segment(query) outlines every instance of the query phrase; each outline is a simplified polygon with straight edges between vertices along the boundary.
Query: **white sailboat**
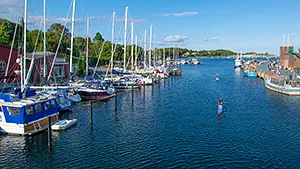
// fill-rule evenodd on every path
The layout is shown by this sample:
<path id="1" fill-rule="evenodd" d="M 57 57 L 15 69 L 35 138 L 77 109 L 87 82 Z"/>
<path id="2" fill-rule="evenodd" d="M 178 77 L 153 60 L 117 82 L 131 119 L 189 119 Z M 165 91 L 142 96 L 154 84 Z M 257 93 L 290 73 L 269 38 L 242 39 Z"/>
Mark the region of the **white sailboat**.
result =
<path id="1" fill-rule="evenodd" d="M 75 92 L 73 88 L 69 86 L 57 86 L 53 87 L 47 86 L 43 85 L 45 86 L 33 86 L 31 87 L 37 89 L 41 89 L 45 90 L 41 93 L 51 95 L 55 97 L 58 104 L 58 107 L 59 111 L 64 111 L 69 110 L 72 106 L 74 101 L 75 102 L 80 102 L 81 98 L 79 94 Z M 44 1 L 44 71 L 43 69 L 44 74 L 44 78 L 46 78 L 46 38 L 45 33 L 46 35 L 46 28 L 45 30 L 46 24 L 46 4 L 45 0 Z M 74 26 L 73 22 L 75 21 L 74 17 L 75 11 L 75 6 L 76 0 L 73 0 L 73 9 L 72 24 L 71 39 L 71 43 L 72 45 L 74 43 L 72 42 L 74 31 Z M 53 62 L 50 71 L 48 79 L 50 77 L 56 57 L 55 59 L 54 57 Z M 71 60 L 73 59 L 70 59 L 70 67 L 72 67 Z M 73 47 L 71 44 L 71 51 L 72 51 Z M 72 74 L 72 72 L 69 73 Z M 71 53 L 72 56 L 72 52 Z"/>

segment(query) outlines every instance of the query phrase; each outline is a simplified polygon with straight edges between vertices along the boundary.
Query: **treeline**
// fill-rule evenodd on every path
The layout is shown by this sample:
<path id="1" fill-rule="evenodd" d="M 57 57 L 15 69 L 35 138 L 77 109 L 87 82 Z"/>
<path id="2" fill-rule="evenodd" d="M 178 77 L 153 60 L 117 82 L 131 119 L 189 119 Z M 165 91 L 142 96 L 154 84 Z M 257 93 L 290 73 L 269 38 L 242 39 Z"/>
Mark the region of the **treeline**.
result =
<path id="1" fill-rule="evenodd" d="M 47 51 L 53 52 L 55 53 L 58 48 L 58 53 L 63 56 L 69 61 L 70 49 L 70 44 L 71 34 L 68 28 L 59 23 L 53 23 L 50 27 L 46 32 L 46 45 Z M 108 64 L 111 58 L 111 42 L 106 40 L 102 37 L 101 33 L 97 32 L 96 35 L 91 38 L 88 38 L 89 44 L 89 66 L 95 66 L 98 59 L 100 56 L 100 65 Z M 87 38 L 79 37 L 74 37 L 73 55 L 74 59 L 72 61 L 78 65 L 77 74 L 82 75 L 84 74 L 85 66 L 86 49 L 87 45 Z M 0 19 L 0 44 L 11 46 L 14 34 L 14 31 L 16 24 L 5 19 Z M 28 53 L 34 52 L 33 51 L 36 43 L 36 51 L 43 51 L 43 42 L 44 32 L 37 30 L 27 30 L 27 43 L 26 47 Z M 14 48 L 23 48 L 23 26 L 21 21 L 18 27 L 15 39 Z M 119 44 L 115 44 L 114 61 L 120 60 L 119 61 L 123 60 L 124 52 L 124 46 Z M 127 52 L 126 51 L 127 61 L 130 57 L 131 51 L 131 45 L 126 46 Z M 139 56 L 142 56 L 143 50 L 139 45 L 137 48 L 137 52 Z M 61 36 L 63 31 L 62 39 L 59 48 L 58 47 Z M 134 54 L 135 52 L 135 45 L 134 47 Z"/>

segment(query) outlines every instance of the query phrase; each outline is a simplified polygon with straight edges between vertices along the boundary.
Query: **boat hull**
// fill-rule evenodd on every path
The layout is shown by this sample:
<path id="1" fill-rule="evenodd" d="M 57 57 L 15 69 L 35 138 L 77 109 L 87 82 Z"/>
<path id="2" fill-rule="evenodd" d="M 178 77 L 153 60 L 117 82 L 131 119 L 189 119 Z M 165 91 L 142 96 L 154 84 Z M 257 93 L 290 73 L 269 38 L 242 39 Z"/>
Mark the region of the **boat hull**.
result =
<path id="1" fill-rule="evenodd" d="M 79 90 L 78 92 L 81 96 L 82 100 L 105 100 L 114 96 L 114 94 L 109 94 L 108 92 L 104 91 L 97 91 Z"/>
<path id="2" fill-rule="evenodd" d="M 29 123 L 27 124 L 21 124 L 4 122 L 0 122 L 0 133 L 3 134 L 7 134 L 26 135 L 33 135 L 47 129 L 48 127 L 48 117 L 45 117 Z M 58 119 L 59 114 L 57 113 L 50 116 L 51 122 L 52 123 L 56 122 Z"/>
<path id="3" fill-rule="evenodd" d="M 77 119 L 73 119 L 71 120 L 61 120 L 55 123 L 51 126 L 52 130 L 56 131 L 63 130 L 67 129 L 77 124 L 78 120 Z"/>
<path id="4" fill-rule="evenodd" d="M 265 82 L 265 86 L 266 88 L 275 92 L 276 92 L 290 96 L 300 96 L 300 87 L 292 87 L 288 85 L 287 86 L 283 86 L 274 84 L 267 80 Z"/>

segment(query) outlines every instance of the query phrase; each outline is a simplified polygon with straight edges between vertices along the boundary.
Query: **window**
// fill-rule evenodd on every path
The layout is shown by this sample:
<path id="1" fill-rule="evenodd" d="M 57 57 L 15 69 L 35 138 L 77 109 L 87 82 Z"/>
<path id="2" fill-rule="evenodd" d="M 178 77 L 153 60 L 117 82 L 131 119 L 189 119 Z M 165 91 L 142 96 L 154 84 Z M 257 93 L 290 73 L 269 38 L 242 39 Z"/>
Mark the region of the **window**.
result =
<path id="1" fill-rule="evenodd" d="M 20 109 L 18 108 L 9 107 L 8 110 L 10 116 L 19 116 L 20 114 Z"/>
<path id="2" fill-rule="evenodd" d="M 35 111 L 37 112 L 41 112 L 42 111 L 42 107 L 41 104 L 36 104 L 35 107 Z"/>
<path id="3" fill-rule="evenodd" d="M 64 65 L 57 65 L 54 70 L 55 76 L 55 77 L 59 77 L 64 78 L 65 76 L 64 69 Z"/>
<path id="4" fill-rule="evenodd" d="M 47 110 L 51 108 L 51 103 L 50 102 L 46 102 L 44 103 L 45 109 L 46 110 Z"/>
<path id="5" fill-rule="evenodd" d="M 6 69 L 6 65 L 4 61 L 2 59 L 0 62 L 0 74 L 1 74 L 5 73 Z"/>
<path id="6" fill-rule="evenodd" d="M 26 115 L 30 115 L 33 114 L 33 107 L 31 106 L 29 106 L 25 108 Z"/>
<path id="7" fill-rule="evenodd" d="M 52 108 L 56 107 L 56 105 L 55 100 L 51 100 L 50 104 L 51 102 L 51 106 Z"/>

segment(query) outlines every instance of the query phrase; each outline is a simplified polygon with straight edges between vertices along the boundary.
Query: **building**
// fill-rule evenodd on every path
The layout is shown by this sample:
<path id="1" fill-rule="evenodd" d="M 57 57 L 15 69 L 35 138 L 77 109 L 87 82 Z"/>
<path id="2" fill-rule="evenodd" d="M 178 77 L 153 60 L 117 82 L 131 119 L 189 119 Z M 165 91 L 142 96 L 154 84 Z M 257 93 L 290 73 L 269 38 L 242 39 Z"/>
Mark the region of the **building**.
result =
<path id="1" fill-rule="evenodd" d="M 12 53 L 11 58 L 9 63 L 10 47 L 5 45 L 0 45 L 0 88 L 18 85 L 20 84 L 20 74 L 15 70 L 20 70 L 20 65 L 17 61 L 18 55 L 18 49 L 12 49 Z M 35 85 L 40 85 L 44 84 L 44 75 L 43 71 L 44 65 L 44 56 L 43 52 L 35 52 L 34 54 L 27 53 L 27 60 L 26 64 L 27 74 L 29 71 L 29 69 L 32 58 L 34 55 L 34 64 L 29 82 L 30 84 Z M 53 70 L 51 74 L 50 82 L 55 82 L 68 81 L 69 77 L 69 64 L 62 55 L 58 55 L 55 61 L 53 66 Z M 51 52 L 46 52 L 46 76 L 48 76 L 50 70 L 52 65 L 55 54 Z M 20 55 L 22 55 L 23 50 L 20 50 Z M 7 69 L 7 76 L 4 75 Z M 8 83 L 11 84 L 12 85 L 8 85 Z"/>
<path id="2" fill-rule="evenodd" d="M 55 53 L 50 52 L 46 52 L 46 77 L 48 77 L 49 73 L 51 73 L 49 82 L 52 83 L 52 82 L 59 83 L 67 82 L 70 76 L 69 75 L 69 63 L 67 62 L 63 56 L 59 55 L 58 54 L 54 63 L 52 72 L 50 72 L 53 62 L 55 55 Z M 32 79 L 30 80 L 32 84 L 36 85 L 40 85 L 44 84 L 44 53 L 42 52 L 36 52 L 34 55 L 35 61 L 35 65 L 32 71 Z"/>
<path id="3" fill-rule="evenodd" d="M 0 43 L 0 83 L 4 85 L 4 81 L 9 82 L 16 82 L 20 80 L 20 76 L 16 74 L 15 70 L 20 70 L 20 66 L 16 61 L 18 57 L 18 49 L 12 49 L 12 53 L 10 61 L 10 62 L 8 65 L 11 47 L 5 45 L 1 45 Z M 7 70 L 7 76 L 5 76 L 6 68 Z M 6 67 L 9 66 L 8 68 Z"/>
<path id="4" fill-rule="evenodd" d="M 282 65 L 284 69 L 287 68 L 291 68 L 300 69 L 300 59 L 295 55 L 298 55 L 299 57 L 300 49 L 298 49 L 298 53 L 294 53 L 294 46 L 281 46 L 280 49 L 280 61 L 281 67 Z M 295 54 L 292 54 L 293 53 Z"/>

